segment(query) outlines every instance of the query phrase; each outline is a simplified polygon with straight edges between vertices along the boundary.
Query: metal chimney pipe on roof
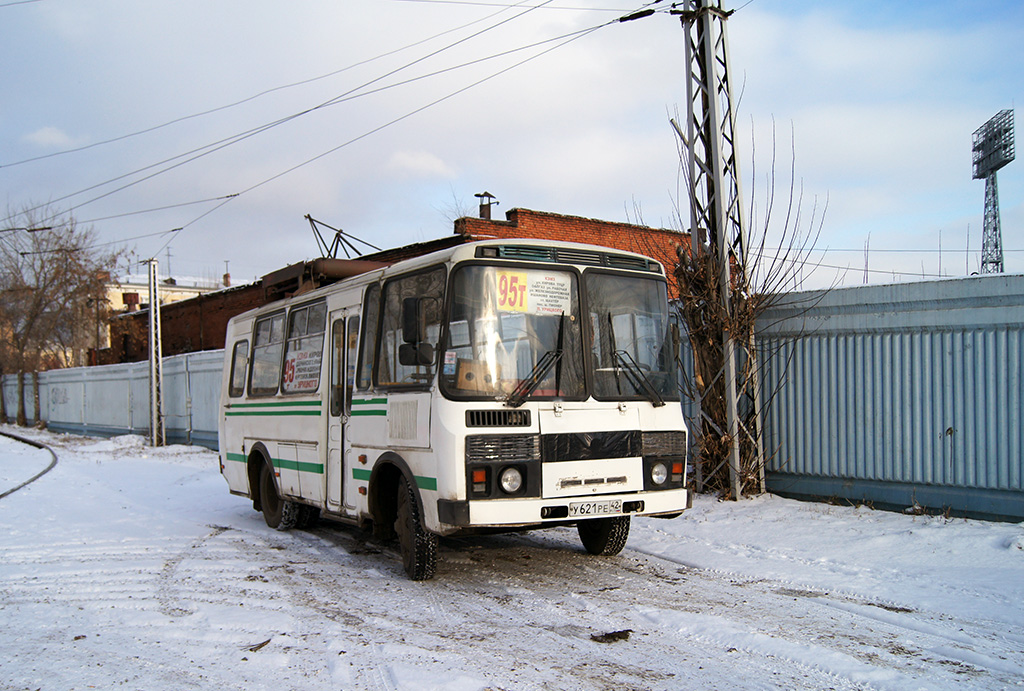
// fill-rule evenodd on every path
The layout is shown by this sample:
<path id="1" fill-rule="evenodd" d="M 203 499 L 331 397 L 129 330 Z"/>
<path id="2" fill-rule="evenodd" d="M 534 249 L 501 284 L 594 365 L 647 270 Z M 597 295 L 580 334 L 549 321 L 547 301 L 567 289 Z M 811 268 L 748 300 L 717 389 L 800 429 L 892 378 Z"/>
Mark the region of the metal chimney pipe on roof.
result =
<path id="1" fill-rule="evenodd" d="M 491 205 L 499 203 L 491 193 L 485 191 L 485 192 L 473 195 L 480 199 L 479 208 L 479 218 L 486 220 L 491 220 Z"/>

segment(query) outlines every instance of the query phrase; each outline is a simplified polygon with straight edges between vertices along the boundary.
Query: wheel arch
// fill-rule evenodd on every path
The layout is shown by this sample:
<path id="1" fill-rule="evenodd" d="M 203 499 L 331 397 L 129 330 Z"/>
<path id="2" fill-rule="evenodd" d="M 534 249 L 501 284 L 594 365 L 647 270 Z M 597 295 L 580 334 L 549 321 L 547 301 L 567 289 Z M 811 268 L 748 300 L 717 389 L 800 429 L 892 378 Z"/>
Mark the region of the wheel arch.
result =
<path id="1" fill-rule="evenodd" d="M 247 476 L 249 484 L 249 495 L 253 502 L 255 511 L 262 511 L 259 486 L 260 480 L 260 469 L 262 464 L 266 463 L 272 465 L 271 456 L 265 445 L 261 442 L 257 442 L 252 447 L 249 452 L 246 465 Z M 276 487 L 277 480 L 276 472 L 272 473 Z"/>
<path id="2" fill-rule="evenodd" d="M 400 478 L 404 476 L 409 484 L 414 489 L 413 493 L 421 517 L 424 509 L 422 497 L 414 475 L 405 459 L 398 454 L 388 451 L 378 457 L 371 472 L 368 491 L 368 511 L 375 524 L 379 522 L 388 526 L 393 524 L 397 516 L 397 491 Z"/>

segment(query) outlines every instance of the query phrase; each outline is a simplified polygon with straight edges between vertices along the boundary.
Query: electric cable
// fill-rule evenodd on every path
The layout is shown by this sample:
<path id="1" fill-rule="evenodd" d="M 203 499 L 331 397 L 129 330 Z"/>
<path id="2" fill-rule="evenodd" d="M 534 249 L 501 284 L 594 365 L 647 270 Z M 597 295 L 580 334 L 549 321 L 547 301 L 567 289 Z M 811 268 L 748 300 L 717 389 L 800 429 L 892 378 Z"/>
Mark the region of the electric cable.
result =
<path id="1" fill-rule="evenodd" d="M 486 7 L 500 7 L 505 8 L 514 7 L 520 4 L 497 3 L 483 2 L 476 0 L 393 0 L 401 2 L 411 2 L 427 4 L 445 4 L 464 5 Z M 557 10 L 588 11 L 628 12 L 630 10 L 617 8 L 584 7 L 574 6 L 543 6 L 544 9 Z"/>
<path id="2" fill-rule="evenodd" d="M 396 54 L 487 20 L 504 12 L 509 8 L 523 4 L 526 0 L 520 2 L 478 19 L 419 40 L 396 49 L 391 50 L 322 75 L 270 88 L 240 100 L 234 102 L 176 118 L 163 123 L 101 141 L 8 163 L 0 163 L 0 169 L 18 166 L 24 164 L 86 150 L 121 141 L 162 129 L 186 121 L 223 111 L 255 100 L 269 94 L 316 82 Z M 27 0 L 34 2 L 39 0 Z"/>
<path id="3" fill-rule="evenodd" d="M 82 220 L 75 221 L 80 224 L 85 224 L 143 214 L 201 204 L 226 199 L 235 195 L 221 195 L 221 196 L 167 205 L 141 210 Z"/>
<path id="4" fill-rule="evenodd" d="M 231 201 L 318 160 L 432 107 L 553 51 L 608 26 L 619 23 L 617 19 L 584 30 L 573 32 L 562 42 L 513 64 L 409 112 L 317 155 L 240 191 L 234 197 L 225 200 L 182 226 L 184 230 L 218 210 Z M 170 238 L 154 252 L 154 256 L 167 247 L 179 234 Z M 651 4 L 661 0 L 654 0 Z"/>
<path id="5" fill-rule="evenodd" d="M 191 150 L 65 195 L 23 211 L 34 211 L 114 183 L 154 168 L 196 154 L 192 157 L 178 163 L 73 206 L 78 208 L 121 191 L 209 154 L 310 113 L 344 101 L 348 97 L 369 86 L 386 78 L 521 17 L 536 9 L 553 1 L 546 0 L 540 5 L 530 6 L 522 12 L 493 24 L 401 66 L 317 105 L 243 132 Z M 0 222 L 6 222 L 13 217 L 9 216 Z M 501 12 L 490 15 L 495 16 Z"/>

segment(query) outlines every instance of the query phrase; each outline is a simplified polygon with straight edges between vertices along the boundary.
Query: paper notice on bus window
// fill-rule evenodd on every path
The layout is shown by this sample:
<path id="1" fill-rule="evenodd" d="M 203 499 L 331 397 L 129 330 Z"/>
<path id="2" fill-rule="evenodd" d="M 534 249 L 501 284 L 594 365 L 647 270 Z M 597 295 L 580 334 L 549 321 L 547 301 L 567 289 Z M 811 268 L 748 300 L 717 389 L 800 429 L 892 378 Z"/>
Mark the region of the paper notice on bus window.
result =
<path id="1" fill-rule="evenodd" d="M 300 350 L 289 353 L 284 365 L 283 382 L 283 390 L 287 393 L 292 393 L 306 391 L 312 392 L 317 390 L 321 365 L 321 352 L 317 350 Z"/>
<path id="2" fill-rule="evenodd" d="M 571 276 L 557 272 L 497 270 L 495 274 L 498 309 L 505 312 L 519 312 L 542 315 L 571 314 Z"/>

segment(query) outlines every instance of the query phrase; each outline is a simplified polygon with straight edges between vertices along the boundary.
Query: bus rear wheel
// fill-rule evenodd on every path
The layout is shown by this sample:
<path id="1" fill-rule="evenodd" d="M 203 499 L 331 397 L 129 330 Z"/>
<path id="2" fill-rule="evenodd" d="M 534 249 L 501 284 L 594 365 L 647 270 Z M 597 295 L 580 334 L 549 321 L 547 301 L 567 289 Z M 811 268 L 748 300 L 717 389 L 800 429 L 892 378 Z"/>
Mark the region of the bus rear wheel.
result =
<path id="1" fill-rule="evenodd" d="M 424 529 L 422 519 L 413 489 L 404 476 L 398 482 L 397 497 L 397 516 L 395 524 L 404 568 L 410 579 L 416 581 L 431 579 L 435 574 L 438 545 L 438 536 Z"/>
<path id="2" fill-rule="evenodd" d="M 616 517 L 599 518 L 580 521 L 577 524 L 577 530 L 582 543 L 588 552 L 593 555 L 612 556 L 622 551 L 628 538 L 630 523 L 630 516 L 614 516 Z"/>
<path id="3" fill-rule="evenodd" d="M 262 510 L 266 524 L 271 528 L 284 531 L 292 529 L 299 523 L 302 512 L 302 505 L 282 499 L 277 492 L 273 471 L 270 463 L 265 462 L 261 468 L 260 479 L 260 498 Z"/>

